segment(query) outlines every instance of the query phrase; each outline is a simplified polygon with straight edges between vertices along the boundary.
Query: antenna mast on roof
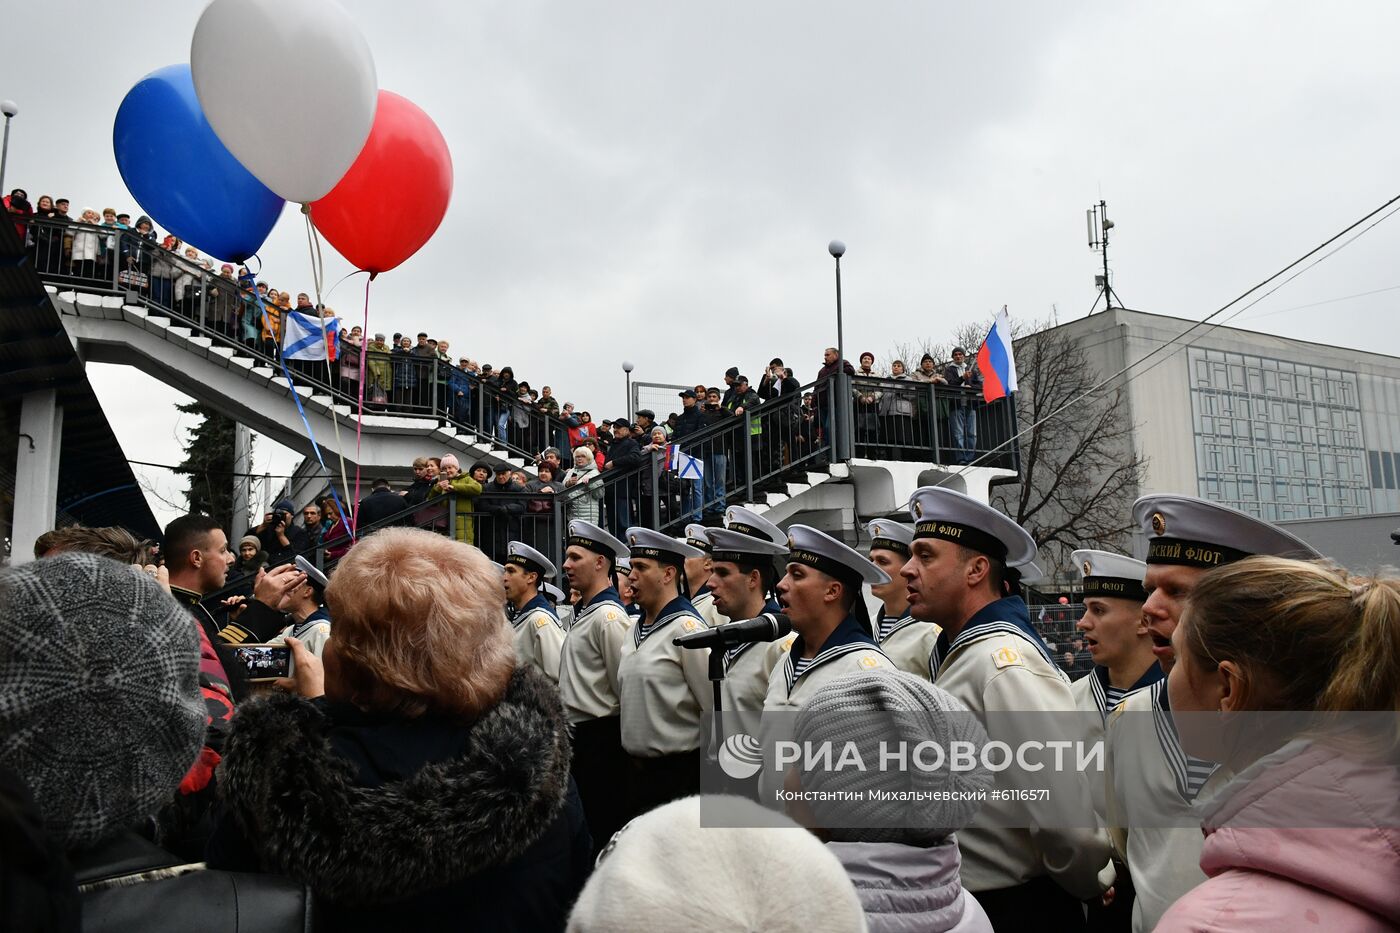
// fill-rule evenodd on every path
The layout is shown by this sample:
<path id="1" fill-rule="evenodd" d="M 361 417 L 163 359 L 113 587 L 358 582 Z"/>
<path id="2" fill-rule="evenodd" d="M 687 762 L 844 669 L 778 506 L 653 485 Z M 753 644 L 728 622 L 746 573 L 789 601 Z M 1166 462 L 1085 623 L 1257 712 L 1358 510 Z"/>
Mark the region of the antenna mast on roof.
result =
<path id="1" fill-rule="evenodd" d="M 1105 299 L 1105 310 L 1113 309 L 1115 295 L 1110 281 L 1108 262 L 1108 233 L 1116 224 L 1106 216 L 1106 201 L 1100 200 L 1096 206 L 1092 206 L 1086 212 L 1089 247 L 1102 254 L 1103 264 L 1103 273 L 1095 275 L 1095 283 L 1099 290 L 1099 295 Z M 1097 297 L 1089 313 L 1092 314 L 1098 303 Z"/>

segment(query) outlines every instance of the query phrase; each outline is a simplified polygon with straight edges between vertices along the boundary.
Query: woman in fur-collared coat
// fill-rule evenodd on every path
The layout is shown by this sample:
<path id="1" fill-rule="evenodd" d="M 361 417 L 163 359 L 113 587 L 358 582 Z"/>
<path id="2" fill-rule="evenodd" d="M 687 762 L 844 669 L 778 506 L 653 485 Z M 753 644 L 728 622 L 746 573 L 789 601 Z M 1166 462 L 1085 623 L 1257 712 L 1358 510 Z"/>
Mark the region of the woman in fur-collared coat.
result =
<path id="1" fill-rule="evenodd" d="M 364 539 L 338 565 L 325 595 L 337 628 L 324 650 L 324 667 L 297 645 L 295 679 L 282 682 L 294 695 L 277 695 L 240 707 L 218 776 L 226 811 L 207 853 L 211 865 L 289 875 L 306 883 L 316 895 L 320 926 L 338 931 L 386 929 L 528 931 L 560 929 L 591 865 L 591 844 L 571 777 L 568 727 L 555 686 L 529 666 L 516 666 L 509 627 L 501 607 L 499 574 L 476 548 L 417 529 L 386 529 Z"/>

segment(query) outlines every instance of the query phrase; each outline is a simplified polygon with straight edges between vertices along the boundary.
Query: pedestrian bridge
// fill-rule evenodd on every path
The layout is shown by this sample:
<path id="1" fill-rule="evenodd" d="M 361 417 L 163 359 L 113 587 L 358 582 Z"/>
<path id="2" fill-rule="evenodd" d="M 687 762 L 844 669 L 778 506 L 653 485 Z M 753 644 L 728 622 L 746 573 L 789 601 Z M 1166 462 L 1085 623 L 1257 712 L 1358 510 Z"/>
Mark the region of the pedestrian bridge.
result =
<path id="1" fill-rule="evenodd" d="M 407 479 L 412 459 L 430 453 L 455 453 L 464 466 L 477 461 L 504 462 L 533 474 L 533 456 L 546 446 L 563 446 L 564 423 L 495 393 L 492 386 L 470 379 L 468 403 L 453 398 L 463 376 L 437 360 L 382 359 L 381 365 L 417 367 L 408 375 L 410 384 L 366 409 L 361 436 L 356 440 L 357 387 L 327 373 L 323 364 L 298 366 L 289 385 L 274 346 L 236 338 L 240 316 L 257 312 L 248 295 L 235 283 L 170 254 L 129 233 L 101 233 L 125 241 L 114 253 L 127 263 L 73 265 L 53 255 L 33 259 L 69 338 L 81 359 L 133 366 L 291 449 L 313 454 L 298 402 L 332 472 L 301 471 L 307 497 L 332 479 L 342 455 L 351 474 L 357 465 L 365 478 Z M 801 521 L 849 535 L 856 521 L 900 510 L 915 487 L 939 482 L 986 501 L 991 484 L 1016 477 L 1019 464 L 1014 406 L 1006 398 L 989 404 L 962 389 L 904 380 L 854 378 L 840 373 L 681 439 L 674 446 L 706 466 L 704 482 L 682 479 L 655 456 L 633 469 L 606 474 L 604 507 L 626 511 L 628 520 L 679 535 L 689 521 L 715 517 L 728 504 L 746 504 L 777 522 Z M 134 270 L 154 268 L 158 258 L 185 281 L 179 300 Z M 978 427 L 970 449 L 953 449 L 950 423 L 960 415 Z M 569 514 L 567 501 L 547 509 L 562 521 Z M 50 236 L 38 242 L 63 243 L 63 236 Z"/>

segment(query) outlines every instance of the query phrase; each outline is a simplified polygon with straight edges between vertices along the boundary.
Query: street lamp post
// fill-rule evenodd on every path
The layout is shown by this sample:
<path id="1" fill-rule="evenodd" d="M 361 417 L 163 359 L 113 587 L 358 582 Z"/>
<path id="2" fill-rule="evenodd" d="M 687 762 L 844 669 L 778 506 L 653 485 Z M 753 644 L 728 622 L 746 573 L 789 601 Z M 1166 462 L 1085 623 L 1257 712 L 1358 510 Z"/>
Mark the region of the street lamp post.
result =
<path id="1" fill-rule="evenodd" d="M 18 112 L 17 104 L 10 100 L 2 100 L 0 104 L 0 113 L 3 113 L 4 119 L 3 142 L 0 146 L 0 192 L 4 191 L 4 179 L 8 153 L 8 147 L 11 120 Z"/>
<path id="2" fill-rule="evenodd" d="M 634 368 L 634 364 L 630 361 L 622 361 L 622 368 L 625 374 L 626 385 L 625 389 L 626 395 L 626 412 L 629 423 L 633 420 L 632 403 L 632 397 L 630 387 L 630 375 Z"/>
<path id="3" fill-rule="evenodd" d="M 844 353 L 842 315 L 842 301 L 840 261 L 846 250 L 845 244 L 839 240 L 833 240 L 829 243 L 828 250 L 835 260 L 836 301 L 837 321 L 837 335 L 838 369 L 845 360 Z"/>

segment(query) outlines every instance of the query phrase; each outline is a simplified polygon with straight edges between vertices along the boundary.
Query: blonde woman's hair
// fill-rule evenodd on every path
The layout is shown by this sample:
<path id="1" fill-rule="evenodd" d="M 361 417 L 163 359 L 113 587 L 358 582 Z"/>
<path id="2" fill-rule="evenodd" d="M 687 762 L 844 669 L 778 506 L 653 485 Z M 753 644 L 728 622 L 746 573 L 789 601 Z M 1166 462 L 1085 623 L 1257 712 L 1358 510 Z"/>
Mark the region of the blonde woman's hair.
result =
<path id="1" fill-rule="evenodd" d="M 334 649 L 340 677 L 349 699 L 359 707 L 414 717 L 435 712 L 472 719 L 502 698 L 516 665 L 511 634 L 505 615 L 499 573 L 479 549 L 421 529 L 389 528 L 362 539 L 340 562 L 326 590 L 326 601 L 334 621 Z"/>
<path id="2" fill-rule="evenodd" d="M 1251 557 L 1204 574 L 1193 589 L 1183 622 L 1185 647 L 1209 670 L 1229 659 L 1269 684 L 1269 701 L 1279 709 L 1328 713 L 1400 710 L 1400 580 L 1392 576 L 1360 577 L 1326 564 L 1273 557 Z"/>

